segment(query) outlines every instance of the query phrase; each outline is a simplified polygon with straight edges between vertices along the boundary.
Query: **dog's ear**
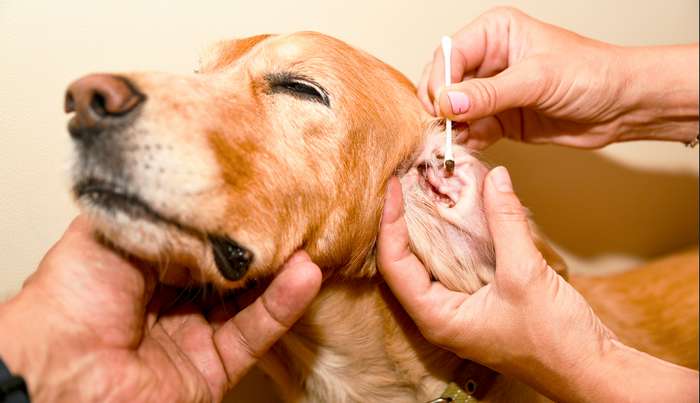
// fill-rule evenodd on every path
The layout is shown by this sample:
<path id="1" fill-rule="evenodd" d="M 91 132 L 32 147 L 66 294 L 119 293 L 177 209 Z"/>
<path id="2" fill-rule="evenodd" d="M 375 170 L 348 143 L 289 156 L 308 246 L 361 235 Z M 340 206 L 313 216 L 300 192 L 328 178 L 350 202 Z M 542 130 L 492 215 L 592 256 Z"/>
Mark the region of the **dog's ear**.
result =
<path id="1" fill-rule="evenodd" d="M 443 178 L 433 179 L 433 187 L 438 189 L 447 197 L 448 203 L 437 203 L 437 209 L 439 214 L 454 225 L 461 228 L 469 228 L 480 231 L 481 235 L 488 235 L 487 224 L 477 218 L 483 216 L 481 191 L 482 192 L 481 176 L 486 174 L 486 166 L 471 156 L 462 154 L 456 158 L 454 171 L 452 175 L 444 175 L 444 168 L 437 172 Z M 568 275 L 566 265 L 563 259 L 548 242 L 531 218 L 529 222 L 534 243 L 549 265 L 559 274 L 566 279 Z M 428 178 L 432 178 L 436 171 L 436 169 L 428 173 Z M 477 172 L 481 169 L 481 173 Z"/>
<path id="2" fill-rule="evenodd" d="M 422 181 L 418 174 L 410 173 L 402 178 L 405 206 L 405 217 L 408 229 L 411 249 L 418 256 L 432 276 L 450 289 L 470 293 L 474 292 L 492 280 L 495 269 L 495 260 L 493 246 L 487 230 L 483 213 L 479 208 L 475 214 L 465 214 L 460 219 L 464 225 L 454 226 L 455 213 L 448 220 L 435 197 Z"/>
<path id="3" fill-rule="evenodd" d="M 406 216 L 412 248 L 434 277 L 452 289 L 471 293 L 492 280 L 495 269 L 495 254 L 483 206 L 482 186 L 488 167 L 464 149 L 457 148 L 454 170 L 451 174 L 446 173 L 442 159 L 442 136 L 429 136 L 418 160 L 418 166 L 402 178 Z M 562 259 L 540 234 L 535 226 L 531 225 L 533 238 L 536 245 L 552 268 L 565 277 L 566 267 Z"/>
<path id="4" fill-rule="evenodd" d="M 264 34 L 232 40 L 221 41 L 211 46 L 200 59 L 200 71 L 213 71 L 228 66 L 251 50 L 255 45 L 272 36 L 269 34 Z"/>

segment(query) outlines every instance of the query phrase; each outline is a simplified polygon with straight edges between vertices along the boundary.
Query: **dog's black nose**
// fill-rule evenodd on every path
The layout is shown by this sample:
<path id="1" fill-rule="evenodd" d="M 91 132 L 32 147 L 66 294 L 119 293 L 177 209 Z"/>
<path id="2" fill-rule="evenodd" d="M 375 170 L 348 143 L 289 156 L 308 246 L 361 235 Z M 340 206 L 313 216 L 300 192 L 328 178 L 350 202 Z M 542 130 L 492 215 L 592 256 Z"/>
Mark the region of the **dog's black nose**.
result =
<path id="1" fill-rule="evenodd" d="M 71 84 L 66 92 L 64 109 L 66 113 L 75 112 L 75 116 L 71 120 L 69 124 L 69 131 L 74 138 L 84 140 L 86 136 L 95 135 L 117 122 L 122 117 L 127 115 L 145 100 L 145 96 L 138 91 L 132 83 L 125 78 L 107 74 L 93 74 L 81 78 Z"/>

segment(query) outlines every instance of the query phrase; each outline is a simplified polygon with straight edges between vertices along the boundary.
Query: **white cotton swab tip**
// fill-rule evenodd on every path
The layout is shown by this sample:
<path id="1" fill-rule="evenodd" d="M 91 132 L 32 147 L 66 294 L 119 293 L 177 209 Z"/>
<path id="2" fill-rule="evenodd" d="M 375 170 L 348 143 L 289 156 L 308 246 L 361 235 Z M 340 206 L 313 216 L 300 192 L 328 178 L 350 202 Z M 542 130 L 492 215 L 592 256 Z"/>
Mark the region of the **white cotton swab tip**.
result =
<path id="1" fill-rule="evenodd" d="M 448 174 L 452 174 L 455 166 L 452 148 L 452 122 L 450 119 L 446 119 L 445 140 L 445 151 L 444 160 L 445 168 Z M 450 36 L 443 36 L 441 41 L 444 60 L 445 74 L 444 85 L 447 86 L 451 85 L 451 60 L 452 42 Z"/>

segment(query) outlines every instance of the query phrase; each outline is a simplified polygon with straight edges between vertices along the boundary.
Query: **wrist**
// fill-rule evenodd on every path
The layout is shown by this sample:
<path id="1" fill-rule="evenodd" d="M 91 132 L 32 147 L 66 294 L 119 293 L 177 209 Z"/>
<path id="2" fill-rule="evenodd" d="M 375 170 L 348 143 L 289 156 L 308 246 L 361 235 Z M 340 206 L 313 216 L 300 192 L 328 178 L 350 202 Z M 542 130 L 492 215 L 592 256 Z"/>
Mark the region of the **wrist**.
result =
<path id="1" fill-rule="evenodd" d="M 627 346 L 616 340 L 612 340 L 606 354 L 594 373 L 587 374 L 588 390 L 594 392 L 590 396 L 593 401 L 667 401 L 682 402 L 689 401 L 696 402 L 698 398 L 698 372 L 690 369 L 673 364 Z"/>
<path id="2" fill-rule="evenodd" d="M 556 378 L 547 380 L 547 387 L 543 387 L 540 391 L 557 401 L 566 402 L 594 402 L 607 401 L 624 402 L 655 401 L 696 402 L 698 398 L 698 372 L 662 360 L 627 346 L 615 339 L 608 338 L 600 346 L 600 354 L 593 356 L 583 365 L 570 365 L 570 369 L 576 367 L 576 371 L 567 371 L 566 367 L 560 368 Z M 559 380 L 561 383 L 552 388 L 551 380 Z"/>
<path id="3" fill-rule="evenodd" d="M 684 45 L 682 46 L 665 46 L 630 48 L 619 48 L 622 54 L 623 66 L 624 103 L 628 112 L 623 116 L 623 130 L 619 135 L 618 141 L 643 140 L 659 140 L 689 143 L 698 136 L 698 45 Z"/>
<path id="4" fill-rule="evenodd" d="M 609 399 L 597 399 L 590 391 L 599 387 L 597 374 L 603 371 L 603 364 L 612 347 L 611 340 L 607 337 L 601 340 L 593 341 L 588 339 L 573 344 L 568 342 L 562 343 L 552 349 L 535 352 L 527 359 L 520 361 L 510 374 L 556 402 L 584 402 L 613 401 Z M 572 349 L 571 345 L 578 346 Z M 552 346 L 546 343 L 543 345 Z"/>
<path id="5" fill-rule="evenodd" d="M 48 350 L 48 345 L 33 343 L 32 339 L 36 334 L 31 327 L 41 319 L 31 316 L 31 312 L 24 309 L 20 294 L 0 305 L 0 329 L 4 329 L 0 334 L 0 356 L 11 373 L 23 377 L 31 396 L 38 396 L 39 379 L 46 363 L 45 354 Z"/>

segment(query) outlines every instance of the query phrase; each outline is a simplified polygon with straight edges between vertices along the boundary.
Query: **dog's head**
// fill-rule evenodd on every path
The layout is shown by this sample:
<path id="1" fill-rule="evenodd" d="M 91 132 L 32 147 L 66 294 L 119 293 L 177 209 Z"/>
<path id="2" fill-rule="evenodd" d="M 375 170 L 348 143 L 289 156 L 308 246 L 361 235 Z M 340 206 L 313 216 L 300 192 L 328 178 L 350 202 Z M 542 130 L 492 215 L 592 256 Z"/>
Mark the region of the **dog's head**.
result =
<path id="1" fill-rule="evenodd" d="M 429 126 L 410 82 L 394 69 L 340 41 L 320 34 L 307 32 L 281 36 L 260 36 L 218 44 L 202 62 L 197 73 L 188 75 L 149 73 L 86 76 L 71 85 L 66 96 L 66 111 L 75 113 L 68 126 L 77 150 L 73 173 L 74 191 L 81 208 L 91 216 L 98 231 L 118 247 L 147 260 L 167 263 L 164 281 L 211 282 L 224 289 L 240 286 L 245 280 L 270 275 L 295 250 L 303 247 L 321 267 L 357 276 L 374 274 L 371 257 L 387 180 L 395 172 L 402 174 L 407 200 L 407 214 L 414 246 L 421 255 L 444 256 L 456 253 L 469 261 L 464 264 L 492 266 L 490 245 L 480 209 L 480 185 L 486 170 L 477 160 L 463 152 L 455 176 L 446 179 L 439 167 L 440 150 L 428 132 L 440 130 Z M 464 251 L 439 251 L 442 236 L 462 238 Z M 441 263 L 437 257 L 427 257 L 437 268 Z"/>

